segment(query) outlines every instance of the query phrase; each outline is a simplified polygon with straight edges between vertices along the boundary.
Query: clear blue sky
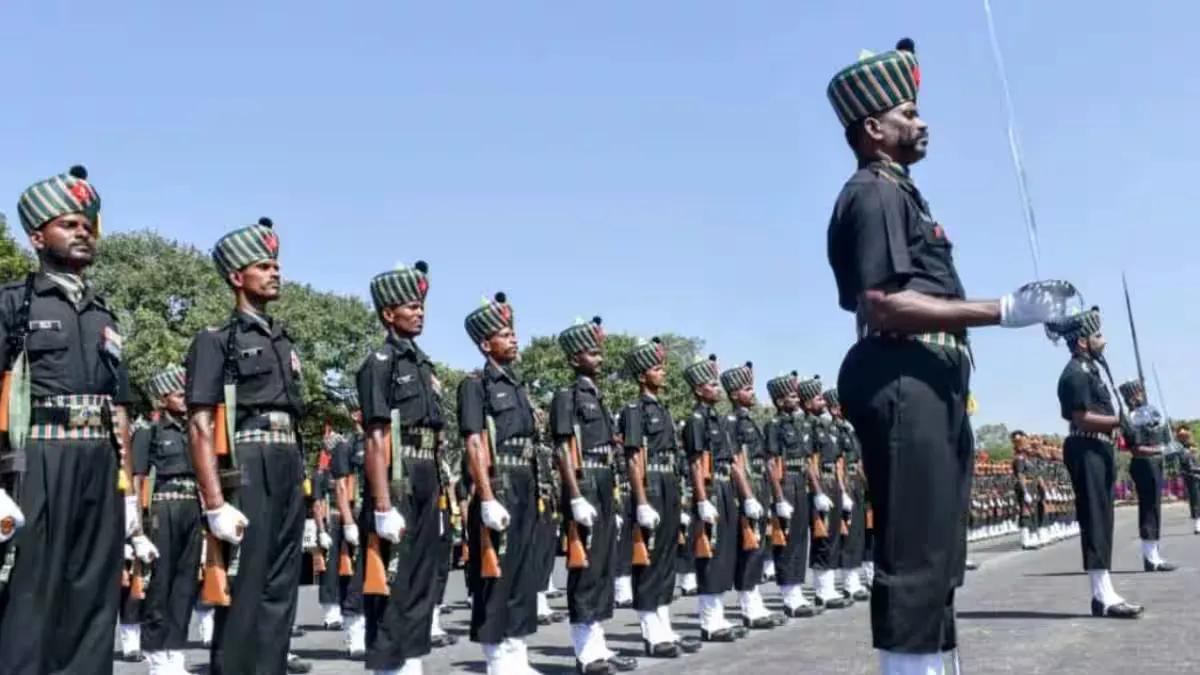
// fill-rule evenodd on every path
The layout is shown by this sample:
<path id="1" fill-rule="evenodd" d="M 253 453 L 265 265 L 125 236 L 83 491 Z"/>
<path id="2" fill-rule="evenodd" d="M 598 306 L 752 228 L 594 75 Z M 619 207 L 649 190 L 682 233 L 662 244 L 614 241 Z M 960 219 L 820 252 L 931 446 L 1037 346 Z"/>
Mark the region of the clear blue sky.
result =
<path id="1" fill-rule="evenodd" d="M 278 223 L 287 277 L 365 298 L 368 278 L 400 261 L 429 260 L 433 271 L 426 351 L 461 368 L 479 362 L 460 322 L 482 295 L 503 288 L 513 300 L 522 337 L 556 332 L 577 317 L 602 313 L 609 329 L 647 335 L 666 330 L 702 337 L 726 364 L 753 359 L 761 378 L 792 368 L 833 379 L 853 332 L 851 316 L 837 309 L 824 237 L 832 203 L 853 164 L 823 90 L 830 75 L 866 48 L 883 52 L 905 35 L 915 38 L 923 72 L 922 112 L 933 128 L 930 156 L 914 173 L 953 242 L 963 278 L 972 296 L 995 296 L 1032 277 L 981 2 L 638 2 L 582 3 L 210 2 L 7 3 L 0 14 L 0 62 L 6 64 L 0 187 L 13 221 L 18 192 L 32 181 L 85 162 L 104 198 L 109 231 L 150 228 L 207 249 L 223 231 L 268 214 Z M 1146 358 L 1157 362 L 1174 414 L 1200 414 L 1200 388 L 1195 384 L 1196 174 L 1200 145 L 1191 122 L 1200 106 L 1200 79 L 1191 68 L 1200 3 L 994 0 L 1042 230 L 1043 274 L 1071 279 L 1108 311 L 1111 359 L 1120 378 L 1134 371 L 1120 300 L 1120 270 L 1130 271 Z M 978 422 L 1001 421 L 1039 430 L 1060 430 L 1053 387 L 1066 356 L 1037 330 L 990 330 L 976 333 Z"/>

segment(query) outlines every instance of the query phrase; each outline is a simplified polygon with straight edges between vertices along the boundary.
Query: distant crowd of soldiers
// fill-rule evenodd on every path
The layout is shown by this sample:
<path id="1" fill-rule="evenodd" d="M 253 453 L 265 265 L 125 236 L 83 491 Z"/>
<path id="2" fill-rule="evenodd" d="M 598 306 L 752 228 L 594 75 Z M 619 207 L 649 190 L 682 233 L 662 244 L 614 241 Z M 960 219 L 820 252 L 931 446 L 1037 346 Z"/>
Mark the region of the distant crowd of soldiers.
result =
<path id="1" fill-rule="evenodd" d="M 977 541 L 1019 532 L 1023 549 L 1032 550 L 1078 534 L 1074 495 L 1069 476 L 1063 463 L 1061 442 L 1038 435 L 1029 435 L 1019 429 L 1010 435 L 1014 455 L 1011 462 L 989 462 L 985 455 L 977 460 L 973 485 L 968 541 Z"/>

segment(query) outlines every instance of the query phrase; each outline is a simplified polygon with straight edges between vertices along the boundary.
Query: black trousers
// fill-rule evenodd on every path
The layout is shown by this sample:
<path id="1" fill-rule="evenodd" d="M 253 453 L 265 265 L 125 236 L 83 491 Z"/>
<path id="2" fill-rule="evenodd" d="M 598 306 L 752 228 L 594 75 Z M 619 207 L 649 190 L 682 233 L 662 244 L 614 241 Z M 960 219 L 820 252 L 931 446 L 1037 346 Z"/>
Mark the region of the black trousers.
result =
<path id="1" fill-rule="evenodd" d="M 325 565 L 325 572 L 319 575 L 317 580 L 318 590 L 318 600 L 321 605 L 341 605 L 350 581 L 350 576 L 343 577 L 339 575 L 339 564 L 341 548 L 344 541 L 344 530 L 340 515 L 336 510 L 329 515 L 326 531 L 332 542 L 329 550 L 324 551 Z"/>
<path id="2" fill-rule="evenodd" d="M 0 669 L 7 675 L 41 675 L 48 673 L 103 675 L 112 673 L 113 630 L 117 622 L 124 535 L 123 501 L 117 489 L 117 459 L 112 444 L 106 440 L 45 441 L 33 440 L 26 445 L 26 467 L 19 502 L 27 523 L 8 544 L 0 546 L 0 561 L 15 544 L 15 562 L 9 581 L 0 592 Z"/>
<path id="3" fill-rule="evenodd" d="M 120 604 L 118 614 L 119 623 L 127 625 L 140 625 L 144 616 L 144 598 L 134 597 L 131 585 L 122 584 L 120 596 Z M 125 564 L 126 571 L 131 575 L 142 575 L 144 580 L 144 570 L 141 563 L 135 564 L 127 560 Z"/>
<path id="4" fill-rule="evenodd" d="M 352 575 L 346 580 L 344 593 L 342 597 L 342 612 L 347 615 L 366 615 L 363 587 L 365 566 L 365 548 L 367 527 L 373 527 L 373 506 L 361 509 L 356 517 L 360 534 L 359 545 L 347 548 L 352 561 Z M 345 538 L 343 526 L 341 533 L 343 542 Z M 372 522 L 367 522 L 368 517 Z"/>
<path id="5" fill-rule="evenodd" d="M 1161 500 L 1163 480 L 1163 457 L 1142 457 L 1136 456 L 1131 459 L 1129 470 L 1134 483 L 1138 498 L 1139 537 L 1145 541 L 1157 541 L 1160 537 L 1161 509 Z"/>
<path id="6" fill-rule="evenodd" d="M 621 523 L 619 528 L 614 528 L 614 553 L 613 564 L 611 573 L 613 577 L 629 576 L 633 573 L 632 556 L 633 552 L 632 529 L 636 525 L 635 502 L 630 492 L 622 491 L 621 501 L 616 507 L 621 517 Z"/>
<path id="7" fill-rule="evenodd" d="M 211 649 L 211 672 L 215 675 L 281 675 L 285 673 L 290 634 L 294 619 L 302 564 L 301 551 L 304 519 L 303 468 L 299 448 L 293 444 L 242 443 L 237 448 L 242 474 L 242 486 L 235 496 L 235 506 L 245 514 L 249 522 L 241 542 L 229 559 L 231 569 L 236 563 L 237 575 L 231 577 L 231 606 L 215 608 L 213 641 Z"/>
<path id="8" fill-rule="evenodd" d="M 1200 519 L 1200 477 L 1193 474 L 1187 474 L 1184 479 L 1187 491 L 1190 510 L 1190 514 L 1193 519 Z"/>
<path id="9" fill-rule="evenodd" d="M 957 647 L 953 600 L 955 588 L 963 583 L 966 554 L 966 523 L 969 510 L 975 444 L 966 411 L 970 366 L 968 355 L 951 348 L 941 348 L 906 339 L 868 338 L 851 347 L 842 365 L 838 382 L 843 406 L 862 443 L 864 468 L 871 492 L 875 531 L 874 553 L 875 571 L 871 601 L 871 620 L 874 648 L 905 653 L 933 653 Z"/>
<path id="10" fill-rule="evenodd" d="M 785 546 L 772 548 L 776 569 L 776 581 L 780 586 L 802 584 L 805 580 L 808 558 L 809 536 L 809 500 L 805 476 L 798 470 L 788 470 L 783 476 L 782 489 L 784 498 L 793 508 L 793 517 L 788 521 L 781 521 L 787 540 Z"/>
<path id="11" fill-rule="evenodd" d="M 435 553 L 435 574 L 434 603 L 436 607 L 443 604 L 445 592 L 452 564 L 453 540 L 453 530 L 450 520 L 451 515 L 449 509 L 440 509 L 440 496 L 439 499 L 438 517 L 439 525 L 439 531 L 437 549 Z"/>
<path id="12" fill-rule="evenodd" d="M 841 540 L 839 551 L 839 562 L 838 567 L 845 570 L 858 568 L 862 564 L 864 557 L 866 533 L 865 520 L 866 512 L 865 477 L 860 474 L 852 476 L 847 468 L 846 482 L 848 491 L 854 504 L 848 528 L 848 535 Z"/>
<path id="13" fill-rule="evenodd" d="M 186 648 L 189 622 L 199 585 L 198 580 L 202 544 L 201 511 L 198 500 L 154 501 L 151 506 L 149 529 L 150 537 L 160 555 L 154 562 L 151 579 L 146 592 L 145 612 L 142 622 L 142 646 L 147 651 L 180 650 Z"/>
<path id="14" fill-rule="evenodd" d="M 1100 440 L 1076 437 L 1068 437 L 1064 442 L 1064 459 L 1074 488 L 1076 510 L 1080 526 L 1084 570 L 1111 570 L 1113 530 L 1114 526 L 1113 488 L 1115 480 L 1115 465 L 1113 445 Z"/>
<path id="15" fill-rule="evenodd" d="M 763 570 L 768 551 L 769 543 L 765 526 L 770 513 L 764 512 L 763 517 L 756 520 L 744 519 L 757 541 L 757 545 L 749 549 L 748 535 L 742 529 L 744 515 L 741 509 L 742 500 L 738 500 L 739 515 L 738 522 L 738 548 L 734 579 L 734 589 L 740 592 L 753 590 L 762 582 Z M 765 479 L 761 477 L 747 476 L 754 496 L 763 506 L 765 511 L 771 501 Z"/>
<path id="16" fill-rule="evenodd" d="M 373 670 L 399 669 L 408 658 L 419 658 L 431 652 L 430 633 L 433 610 L 440 592 L 436 582 L 440 553 L 443 549 L 437 498 L 439 488 L 437 466 L 432 460 L 406 460 L 409 494 L 402 502 L 393 504 L 405 517 L 406 529 L 400 542 L 395 545 L 381 539 L 381 551 L 389 576 L 389 595 L 374 606 L 382 612 L 375 618 L 374 638 L 368 642 L 366 668 Z M 374 518 L 372 514 L 369 532 L 374 532 Z"/>
<path id="17" fill-rule="evenodd" d="M 511 468 L 498 468 L 498 478 L 492 482 L 495 498 L 508 510 L 510 517 L 509 527 L 502 533 L 495 533 L 481 523 L 481 502 L 476 498 L 471 500 L 468 516 L 468 534 L 470 550 L 467 578 L 472 579 L 472 608 L 470 640 L 485 644 L 497 644 L 508 638 L 519 638 L 535 633 L 537 629 L 536 593 L 544 587 L 545 578 L 536 578 L 537 565 L 533 543 L 537 518 L 535 481 L 531 467 Z M 482 578 L 480 547 L 482 536 L 490 536 L 500 561 L 501 574 L 499 578 Z"/>
<path id="18" fill-rule="evenodd" d="M 559 544 L 559 524 L 551 504 L 544 504 L 542 510 L 538 515 L 532 545 L 533 550 L 531 554 L 535 565 L 533 576 L 538 580 L 537 591 L 541 592 L 547 588 L 553 572 L 555 560 Z"/>
<path id="19" fill-rule="evenodd" d="M 648 503 L 660 516 L 658 527 L 653 530 L 642 529 L 642 535 L 649 553 L 649 565 L 632 567 L 634 606 L 639 611 L 654 611 L 660 606 L 670 605 L 674 598 L 674 580 L 676 551 L 680 519 L 680 492 L 678 478 L 672 473 L 651 471 L 646 474 L 647 486 L 646 490 Z M 633 527 L 640 527 L 634 519 Z"/>
<path id="20" fill-rule="evenodd" d="M 824 519 L 828 536 L 817 538 L 815 530 L 811 530 L 810 555 L 810 565 L 814 571 L 833 570 L 839 568 L 841 543 L 842 543 L 841 525 L 843 520 L 843 513 L 841 507 L 841 490 L 835 474 L 823 471 L 820 477 L 822 491 L 831 501 L 833 505 L 829 512 L 821 515 L 817 510 L 814 502 L 811 506 L 812 513 Z"/>
<path id="21" fill-rule="evenodd" d="M 715 595 L 727 592 L 733 587 L 739 545 L 738 522 L 738 508 L 731 481 L 727 478 L 719 478 L 709 482 L 707 495 L 718 511 L 716 525 L 709 525 L 700 518 L 698 508 L 693 509 L 691 530 L 693 535 L 691 546 L 702 531 L 707 531 L 713 554 L 711 558 L 695 558 L 698 589 L 699 594 Z"/>
<path id="22" fill-rule="evenodd" d="M 614 513 L 614 473 L 608 468 L 584 469 L 578 483 L 581 494 L 597 511 L 593 526 L 589 528 L 578 526 L 587 551 L 588 564 L 586 568 L 569 570 L 567 587 L 569 619 L 571 623 L 587 623 L 604 621 L 612 618 L 614 601 L 613 577 L 617 548 L 615 539 L 616 531 Z M 564 499 L 564 503 L 569 503 L 569 499 Z"/>

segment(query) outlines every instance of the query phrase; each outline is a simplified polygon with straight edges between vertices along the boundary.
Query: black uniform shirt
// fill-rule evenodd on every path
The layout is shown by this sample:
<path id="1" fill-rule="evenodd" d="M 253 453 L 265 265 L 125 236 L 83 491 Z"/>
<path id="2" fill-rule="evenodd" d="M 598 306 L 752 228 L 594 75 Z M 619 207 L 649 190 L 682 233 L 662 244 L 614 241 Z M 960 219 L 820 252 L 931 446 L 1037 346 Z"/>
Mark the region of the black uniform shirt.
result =
<path id="1" fill-rule="evenodd" d="M 835 421 L 838 441 L 847 464 L 858 462 L 861 458 L 861 448 L 855 430 L 848 420 L 843 419 Z"/>
<path id="2" fill-rule="evenodd" d="M 687 420 L 683 434 L 684 446 L 689 463 L 703 452 L 710 452 L 714 463 L 719 462 L 730 463 L 733 459 L 733 450 L 729 432 L 722 418 L 713 407 L 706 404 L 698 404 L 694 410 L 692 416 Z"/>
<path id="3" fill-rule="evenodd" d="M 1114 415 L 1111 393 L 1100 375 L 1098 366 L 1090 360 L 1079 357 L 1073 357 L 1064 369 L 1057 385 L 1062 417 L 1069 422 L 1076 411 L 1086 411 L 1106 415 Z"/>
<path id="4" fill-rule="evenodd" d="M 889 180 L 885 170 L 872 165 L 858 170 L 844 186 L 836 202 L 827 235 L 827 254 L 837 282 L 840 306 L 847 311 L 855 311 L 859 294 L 868 289 L 877 289 L 891 292 L 908 289 L 939 297 L 964 298 L 965 293 L 952 259 L 952 246 L 943 229 L 931 216 L 927 204 L 910 180 Z"/>
<path id="5" fill-rule="evenodd" d="M 835 463 L 842 454 L 842 448 L 839 442 L 838 433 L 835 422 L 830 418 L 818 415 L 809 415 L 814 452 L 817 454 L 822 465 Z"/>
<path id="6" fill-rule="evenodd" d="M 626 449 L 632 454 L 645 446 L 649 463 L 664 464 L 674 462 L 677 446 L 674 423 L 669 412 L 658 399 L 649 395 L 642 395 L 639 401 L 626 406 L 621 413 L 619 425 Z"/>
<path id="7" fill-rule="evenodd" d="M 389 423 L 391 409 L 396 408 L 405 427 L 423 427 L 437 430 L 442 428 L 443 422 L 440 407 L 440 394 L 437 390 L 433 364 L 429 357 L 410 339 L 390 334 L 383 346 L 367 357 L 357 373 L 357 385 L 364 425 Z"/>
<path id="8" fill-rule="evenodd" d="M 495 424 L 496 442 L 498 446 L 512 438 L 531 438 L 535 431 L 535 422 L 531 406 L 525 388 L 510 368 L 501 368 L 489 363 L 482 372 L 465 378 L 459 386 L 458 395 L 460 433 L 464 438 L 471 434 L 487 433 L 486 417 L 491 416 Z"/>
<path id="9" fill-rule="evenodd" d="M 810 435 L 810 428 L 802 413 L 786 413 L 780 412 L 768 422 L 764 430 L 766 454 L 771 457 L 782 457 L 786 460 L 804 459 L 808 457 L 812 450 L 812 443 Z"/>
<path id="10" fill-rule="evenodd" d="M 194 476 L 189 450 L 188 434 L 183 421 L 168 414 L 163 414 L 160 420 L 136 431 L 132 439 L 134 475 L 148 476 L 152 467 L 155 471 L 156 482 L 173 477 L 190 477 Z"/>
<path id="11" fill-rule="evenodd" d="M 312 482 L 312 499 L 319 501 L 335 495 L 332 477 L 329 470 L 319 470 L 313 475 Z"/>
<path id="12" fill-rule="evenodd" d="M 114 403 L 124 406 L 132 402 L 126 369 L 121 359 L 121 338 L 115 316 L 88 286 L 78 309 L 67 298 L 64 292 L 45 275 L 40 273 L 34 275 L 31 301 L 27 323 L 26 349 L 28 354 L 32 396 L 36 398 L 49 396 L 91 394 L 112 396 Z M 17 330 L 16 321 L 25 296 L 26 281 L 23 279 L 0 287 L 0 367 L 9 368 L 14 357 L 7 339 Z"/>
<path id="13" fill-rule="evenodd" d="M 612 419 L 604 405 L 601 395 L 592 380 L 585 376 L 578 376 L 571 387 L 556 392 L 551 405 L 550 422 L 551 432 L 558 443 L 574 437 L 574 426 L 579 424 L 581 439 L 580 452 L 599 446 L 613 443 L 614 439 Z"/>
<path id="14" fill-rule="evenodd" d="M 365 494 L 367 483 L 365 476 L 365 437 L 360 434 L 356 434 L 350 439 L 345 439 L 335 446 L 332 452 L 330 466 L 330 475 L 335 481 L 352 475 L 356 476 L 357 484 L 360 491 Z M 356 499 L 356 495 L 347 495 L 352 502 Z"/>
<path id="15" fill-rule="evenodd" d="M 282 322 L 237 312 L 233 318 L 219 329 L 200 331 L 193 341 L 187 357 L 186 398 L 189 405 L 214 406 L 224 401 L 225 367 L 227 355 L 232 359 L 236 372 L 238 412 L 286 411 L 298 418 L 304 415 L 304 407 L 300 389 L 301 363 L 292 339 Z M 230 351 L 230 331 L 235 331 Z"/>
<path id="16" fill-rule="evenodd" d="M 764 438 L 758 424 L 752 419 L 749 408 L 739 407 L 726 419 L 731 428 L 736 452 L 745 452 L 750 471 L 756 477 L 762 477 L 765 473 L 766 454 Z"/>

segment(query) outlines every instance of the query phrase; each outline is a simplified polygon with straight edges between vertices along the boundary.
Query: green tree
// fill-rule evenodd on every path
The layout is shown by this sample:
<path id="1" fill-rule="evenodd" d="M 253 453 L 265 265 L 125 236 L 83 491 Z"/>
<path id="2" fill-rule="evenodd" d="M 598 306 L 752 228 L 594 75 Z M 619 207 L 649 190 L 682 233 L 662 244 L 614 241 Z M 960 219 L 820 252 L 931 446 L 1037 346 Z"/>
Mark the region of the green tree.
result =
<path id="1" fill-rule="evenodd" d="M 4 214 L 0 212 L 0 283 L 6 283 L 17 279 L 36 268 L 36 259 L 19 246 L 17 242 L 9 232 Z"/>

